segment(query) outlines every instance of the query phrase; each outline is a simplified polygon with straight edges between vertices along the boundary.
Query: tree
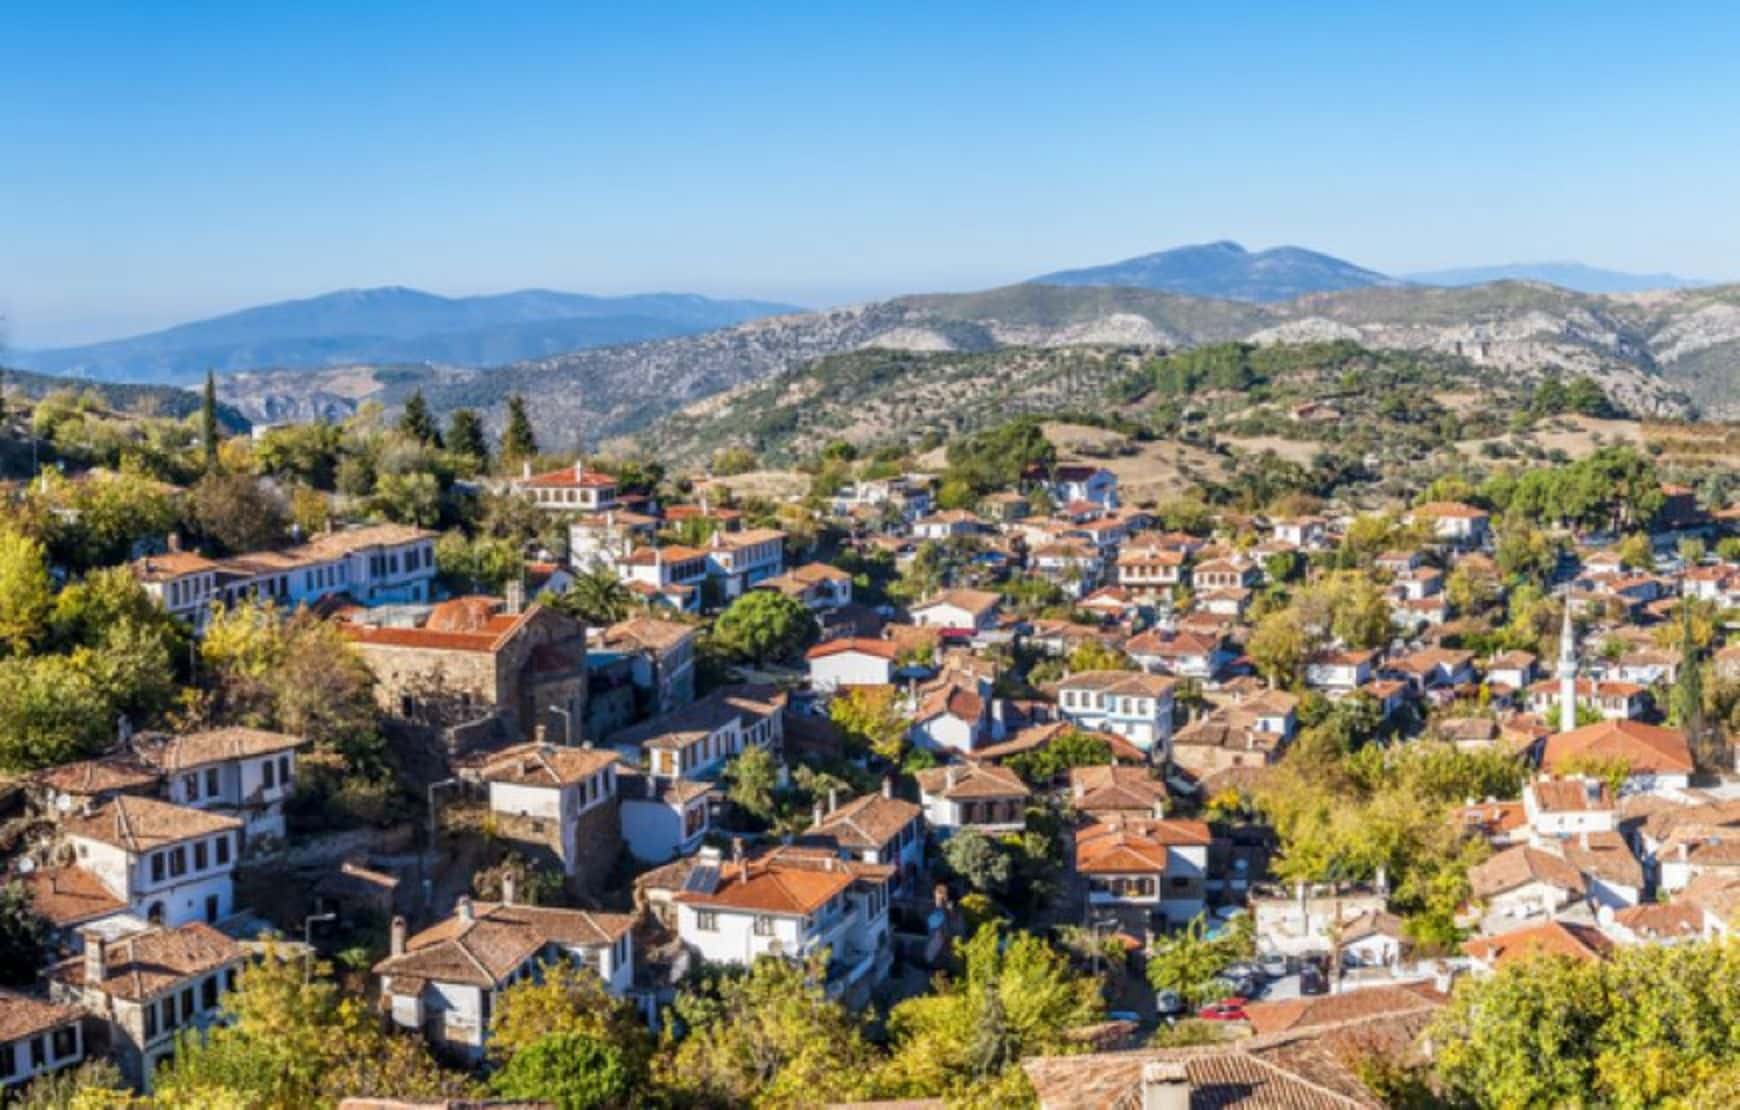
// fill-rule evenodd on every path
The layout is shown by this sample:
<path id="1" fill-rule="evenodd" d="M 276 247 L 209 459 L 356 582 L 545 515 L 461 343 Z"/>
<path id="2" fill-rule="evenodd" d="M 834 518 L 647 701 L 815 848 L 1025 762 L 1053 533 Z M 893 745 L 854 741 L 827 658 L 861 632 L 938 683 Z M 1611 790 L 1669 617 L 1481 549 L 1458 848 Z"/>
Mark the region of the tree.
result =
<path id="1" fill-rule="evenodd" d="M 644 1022 L 631 1004 L 609 993 L 597 972 L 562 958 L 544 965 L 541 975 L 511 985 L 499 995 L 490 1020 L 489 1054 L 492 1060 L 503 1064 L 549 1035 L 580 1034 L 611 1048 L 636 1080 L 644 1074 L 655 1046 Z"/>
<path id="2" fill-rule="evenodd" d="M 508 413 L 501 443 L 501 456 L 504 463 L 515 464 L 533 459 L 538 454 L 538 446 L 526 408 L 524 397 L 517 393 L 509 396 L 507 400 Z"/>
<path id="3" fill-rule="evenodd" d="M 287 510 L 281 498 L 249 474 L 214 471 L 209 472 L 189 490 L 186 505 L 190 522 L 197 531 L 231 553 L 246 553 L 275 547 L 283 542 L 288 524 Z"/>
<path id="4" fill-rule="evenodd" d="M 977 892 L 994 895 L 1004 892 L 1014 872 L 1014 862 L 1009 853 L 979 830 L 969 827 L 960 830 L 945 842 L 942 854 L 948 870 Z"/>
<path id="5" fill-rule="evenodd" d="M 1097 981 L 1074 973 L 1067 960 L 1038 936 L 1023 931 L 1004 935 L 996 924 L 984 924 L 968 939 L 955 944 L 962 973 L 939 983 L 933 993 L 906 999 L 895 1006 L 887 1019 L 893 1053 L 877 1082 L 883 1097 L 911 1098 L 940 1097 L 953 1102 L 1005 1105 L 1027 1104 L 1032 1097 L 1020 1074 L 1019 1061 L 1028 1056 L 1081 1052 L 1084 1046 L 1068 1037 L 1070 1031 L 1098 1020 L 1102 1009 Z"/>
<path id="6" fill-rule="evenodd" d="M 53 588 L 46 562 L 46 552 L 41 542 L 10 527 L 0 528 L 0 645 L 19 655 L 29 651 L 32 643 L 42 636 L 52 602 Z"/>
<path id="7" fill-rule="evenodd" d="M 469 540 L 461 531 L 453 530 L 443 534 L 436 544 L 435 553 L 438 573 L 446 585 L 457 592 L 474 593 L 498 593 L 510 582 L 522 578 L 525 569 L 519 546 L 509 541 L 480 536 Z"/>
<path id="8" fill-rule="evenodd" d="M 635 596 L 615 573 L 604 567 L 595 567 L 576 576 L 567 591 L 555 599 L 558 607 L 596 627 L 609 626 L 627 618 L 636 604 Z"/>
<path id="9" fill-rule="evenodd" d="M 1628 536 L 1619 544 L 1618 553 L 1623 564 L 1628 568 L 1642 570 L 1649 570 L 1654 568 L 1654 549 L 1652 541 L 1648 534 L 1640 532 Z"/>
<path id="10" fill-rule="evenodd" d="M 13 772 L 30 770 L 84 758 L 102 749 L 112 738 L 114 724 L 110 704 L 98 687 L 87 656 L 76 660 L 64 655 L 42 655 L 0 660 L 0 770 Z"/>
<path id="11" fill-rule="evenodd" d="M 720 616 L 715 625 L 715 638 L 740 658 L 760 663 L 786 659 L 805 646 L 815 633 L 815 623 L 804 604 L 775 591 L 758 589 L 749 591 L 738 597 Z"/>
<path id="12" fill-rule="evenodd" d="M 41 968 L 49 936 L 49 924 L 36 912 L 30 893 L 21 881 L 14 880 L 0 887 L 0 986 L 27 987 L 35 984 Z"/>
<path id="13" fill-rule="evenodd" d="M 546 1103 L 562 1110 L 584 1110 L 624 1103 L 634 1088 L 630 1071 L 617 1048 L 582 1032 L 550 1033 L 515 1054 L 503 1069 L 490 1078 L 490 1090 L 504 1098 Z"/>
<path id="14" fill-rule="evenodd" d="M 222 1020 L 203 1032 L 188 1027 L 179 1035 L 172 1062 L 161 1064 L 154 1079 L 155 1095 L 169 1106 L 243 1105 L 258 1108 L 333 1107 L 343 1097 L 445 1098 L 465 1093 L 463 1077 L 439 1070 L 418 1039 L 385 1035 L 362 999 L 341 995 L 321 966 L 308 970 L 301 960 L 288 959 L 269 946 L 262 958 L 245 965 L 237 989 L 221 998 Z"/>
<path id="15" fill-rule="evenodd" d="M 1070 651 L 1066 663 L 1069 671 L 1074 674 L 1095 671 L 1136 670 L 1134 662 L 1122 652 L 1098 640 L 1088 639 L 1083 641 Z"/>
<path id="16" fill-rule="evenodd" d="M 471 460 L 476 472 L 486 472 L 489 468 L 489 449 L 482 420 L 474 410 L 462 408 L 454 411 L 450 416 L 446 441 L 447 448 L 456 455 Z"/>
<path id="17" fill-rule="evenodd" d="M 776 815 L 774 792 L 778 786 L 778 765 L 768 749 L 752 744 L 729 763 L 725 771 L 728 786 L 727 797 L 733 805 L 763 824 L 771 823 Z"/>
<path id="18" fill-rule="evenodd" d="M 1246 651 L 1264 677 L 1275 687 L 1291 685 L 1296 679 L 1310 649 L 1305 629 L 1296 614 L 1290 609 L 1269 614 L 1260 621 L 1248 640 Z"/>
<path id="19" fill-rule="evenodd" d="M 852 741 L 868 749 L 889 762 L 898 763 L 905 751 L 911 720 L 901 711 L 897 691 L 892 687 L 854 686 L 832 698 L 828 704 L 828 717 Z"/>
<path id="20" fill-rule="evenodd" d="M 851 1013 L 826 995 L 826 953 L 819 953 L 803 963 L 767 956 L 757 959 L 743 975 L 718 977 L 709 985 L 679 995 L 674 1010 L 689 1032 L 660 1062 L 660 1077 L 682 1104 L 792 1108 L 863 1098 L 875 1057 Z"/>
<path id="21" fill-rule="evenodd" d="M 443 445 L 439 429 L 430 411 L 421 389 L 417 389 L 406 402 L 398 424 L 398 432 L 417 443 L 436 449 L 441 449 Z"/>
<path id="22" fill-rule="evenodd" d="M 374 747 L 376 716 L 372 673 L 355 653 L 336 626 L 302 610 L 285 620 L 270 602 L 253 601 L 215 612 L 198 646 L 211 694 L 210 713 L 219 721 L 280 730 L 305 737 L 318 746 L 349 752 Z"/>
<path id="23" fill-rule="evenodd" d="M 374 514 L 386 520 L 428 528 L 439 523 L 441 516 L 441 492 L 439 479 L 431 473 L 403 473 L 389 472 L 379 475 L 371 505 Z"/>
<path id="24" fill-rule="evenodd" d="M 220 437 L 216 397 L 215 376 L 209 369 L 205 379 L 201 408 L 201 439 L 204 469 L 208 474 L 216 470 L 218 463 L 218 449 Z"/>
<path id="25" fill-rule="evenodd" d="M 76 1067 L 40 1074 L 22 1089 L 13 1088 L 13 1097 L 7 1104 L 8 1110 L 120 1110 L 135 1105 L 128 1086 L 116 1065 L 107 1059 L 88 1059 Z"/>
<path id="26" fill-rule="evenodd" d="M 1249 932 L 1231 928 L 1214 937 L 1207 936 L 1206 916 L 1198 913 L 1182 932 L 1159 938 L 1149 951 L 1146 968 L 1149 983 L 1158 991 L 1173 991 L 1193 1006 L 1199 1006 L 1214 999 L 1220 992 L 1214 983 L 1214 977 L 1229 964 L 1250 955 Z"/>
<path id="27" fill-rule="evenodd" d="M 1008 765 L 1033 787 L 1048 787 L 1073 767 L 1107 765 L 1114 761 L 1110 742 L 1103 737 L 1072 728 L 1063 731 L 1041 747 L 1009 759 Z"/>

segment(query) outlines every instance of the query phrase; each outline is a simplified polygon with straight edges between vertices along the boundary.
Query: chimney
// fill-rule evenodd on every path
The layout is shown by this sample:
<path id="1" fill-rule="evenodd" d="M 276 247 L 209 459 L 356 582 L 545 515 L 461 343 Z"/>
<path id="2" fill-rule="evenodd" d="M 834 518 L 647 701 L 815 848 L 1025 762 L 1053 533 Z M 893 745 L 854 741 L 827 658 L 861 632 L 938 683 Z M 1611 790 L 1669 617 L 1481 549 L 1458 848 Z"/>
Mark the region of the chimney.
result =
<path id="1" fill-rule="evenodd" d="M 834 787 L 829 787 L 827 803 L 829 813 L 833 813 L 838 807 L 838 789 Z"/>
<path id="2" fill-rule="evenodd" d="M 821 825 L 826 815 L 824 804 L 820 799 L 814 801 L 812 808 L 812 825 L 817 826 Z"/>
<path id="3" fill-rule="evenodd" d="M 1141 1110 L 1189 1110 L 1191 1103 L 1191 1087 L 1185 1062 L 1176 1060 L 1156 1060 L 1144 1064 L 1141 1075 Z"/>
<path id="4" fill-rule="evenodd" d="M 182 540 L 179 532 L 170 532 L 167 536 L 166 541 L 166 545 L 169 552 L 173 554 L 178 553 L 182 550 Z"/>
<path id="5" fill-rule="evenodd" d="M 743 850 L 743 841 L 741 837 L 733 837 L 731 841 L 732 860 L 741 863 L 744 855 Z"/>
<path id="6" fill-rule="evenodd" d="M 540 745 L 546 744 L 547 734 L 547 725 L 541 722 L 534 725 L 533 732 L 533 737 L 535 742 Z"/>
<path id="7" fill-rule="evenodd" d="M 529 480 L 532 476 L 532 466 L 530 460 L 524 460 L 522 463 L 522 480 Z"/>
<path id="8" fill-rule="evenodd" d="M 461 921 L 468 924 L 474 923 L 476 919 L 474 905 L 470 896 L 462 896 L 457 902 L 457 915 Z"/>
<path id="9" fill-rule="evenodd" d="M 522 576 L 516 576 L 508 581 L 504 591 L 506 599 L 506 612 L 510 615 L 519 615 L 524 611 L 526 602 L 525 584 Z"/>
<path id="10" fill-rule="evenodd" d="M 892 775 L 888 775 L 883 778 L 881 785 L 881 790 L 882 796 L 886 799 L 893 799 L 894 795 L 894 780 Z"/>
<path id="11" fill-rule="evenodd" d="M 501 903 L 509 906 L 515 905 L 517 901 L 517 877 L 509 871 L 503 875 L 501 883 Z"/>
<path id="12" fill-rule="evenodd" d="M 585 464 L 583 459 L 577 459 L 573 468 L 574 480 L 578 482 L 583 480 L 585 476 Z"/>
<path id="13" fill-rule="evenodd" d="M 398 957 L 406 952 L 408 927 L 406 919 L 401 915 L 393 917 L 390 928 L 390 934 L 389 955 Z"/>
<path id="14" fill-rule="evenodd" d="M 945 774 L 945 784 L 947 789 L 953 789 L 957 781 L 957 773 L 958 769 L 956 765 L 951 764 L 946 767 Z"/>
<path id="15" fill-rule="evenodd" d="M 94 985 L 106 978 L 107 962 L 107 941 L 97 930 L 85 930 L 83 934 L 84 940 L 84 976 L 86 985 Z"/>

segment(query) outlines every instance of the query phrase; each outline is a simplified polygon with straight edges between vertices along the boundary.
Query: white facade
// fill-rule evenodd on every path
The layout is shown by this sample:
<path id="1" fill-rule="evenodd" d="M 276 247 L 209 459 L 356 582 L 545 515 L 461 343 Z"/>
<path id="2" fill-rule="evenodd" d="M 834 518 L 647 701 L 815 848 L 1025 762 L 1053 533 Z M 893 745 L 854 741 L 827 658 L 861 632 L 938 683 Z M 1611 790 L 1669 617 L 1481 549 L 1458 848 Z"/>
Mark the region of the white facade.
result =
<path id="1" fill-rule="evenodd" d="M 115 897 L 129 902 L 133 915 L 171 927 L 197 921 L 210 923 L 224 919 L 234 912 L 232 869 L 239 850 L 235 833 L 227 831 L 137 855 L 103 841 L 76 836 L 68 837 L 80 867 L 94 874 Z"/>
<path id="2" fill-rule="evenodd" d="M 809 659 L 808 664 L 811 688 L 820 692 L 830 692 L 842 686 L 873 685 L 886 685 L 892 680 L 894 660 L 884 655 L 866 651 L 850 650 L 825 654 Z"/>

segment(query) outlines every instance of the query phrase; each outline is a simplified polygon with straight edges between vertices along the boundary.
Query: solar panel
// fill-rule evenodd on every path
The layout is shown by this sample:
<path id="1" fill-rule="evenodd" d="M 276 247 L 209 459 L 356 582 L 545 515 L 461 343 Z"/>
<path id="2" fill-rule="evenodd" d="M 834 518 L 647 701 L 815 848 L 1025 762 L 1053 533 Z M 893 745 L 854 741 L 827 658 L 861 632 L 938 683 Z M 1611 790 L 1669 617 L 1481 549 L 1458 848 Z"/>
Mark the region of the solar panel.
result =
<path id="1" fill-rule="evenodd" d="M 683 884 L 683 891 L 710 894 L 715 892 L 719 883 L 720 871 L 718 865 L 706 864 L 698 864 L 690 871 Z"/>

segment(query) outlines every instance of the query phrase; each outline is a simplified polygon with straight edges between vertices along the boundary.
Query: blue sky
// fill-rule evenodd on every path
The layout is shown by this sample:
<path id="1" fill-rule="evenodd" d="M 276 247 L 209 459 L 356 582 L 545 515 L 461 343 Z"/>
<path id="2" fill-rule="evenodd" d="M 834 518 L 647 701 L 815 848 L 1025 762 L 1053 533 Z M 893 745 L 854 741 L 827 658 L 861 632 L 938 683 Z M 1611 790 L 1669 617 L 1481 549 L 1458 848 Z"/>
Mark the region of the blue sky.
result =
<path id="1" fill-rule="evenodd" d="M 681 290 L 827 304 L 911 291 L 979 288 L 1185 243 L 1231 237 L 1254 247 L 1296 242 L 1387 271 L 1552 258 L 1711 277 L 1740 275 L 1740 11 L 1724 5 L 1516 4 L 853 3 L 749 4 L 92 4 L 14 2 L 0 6 L 0 306 L 14 345 L 100 339 L 273 299 L 385 283 L 463 294 L 538 286 L 596 292 Z"/>

